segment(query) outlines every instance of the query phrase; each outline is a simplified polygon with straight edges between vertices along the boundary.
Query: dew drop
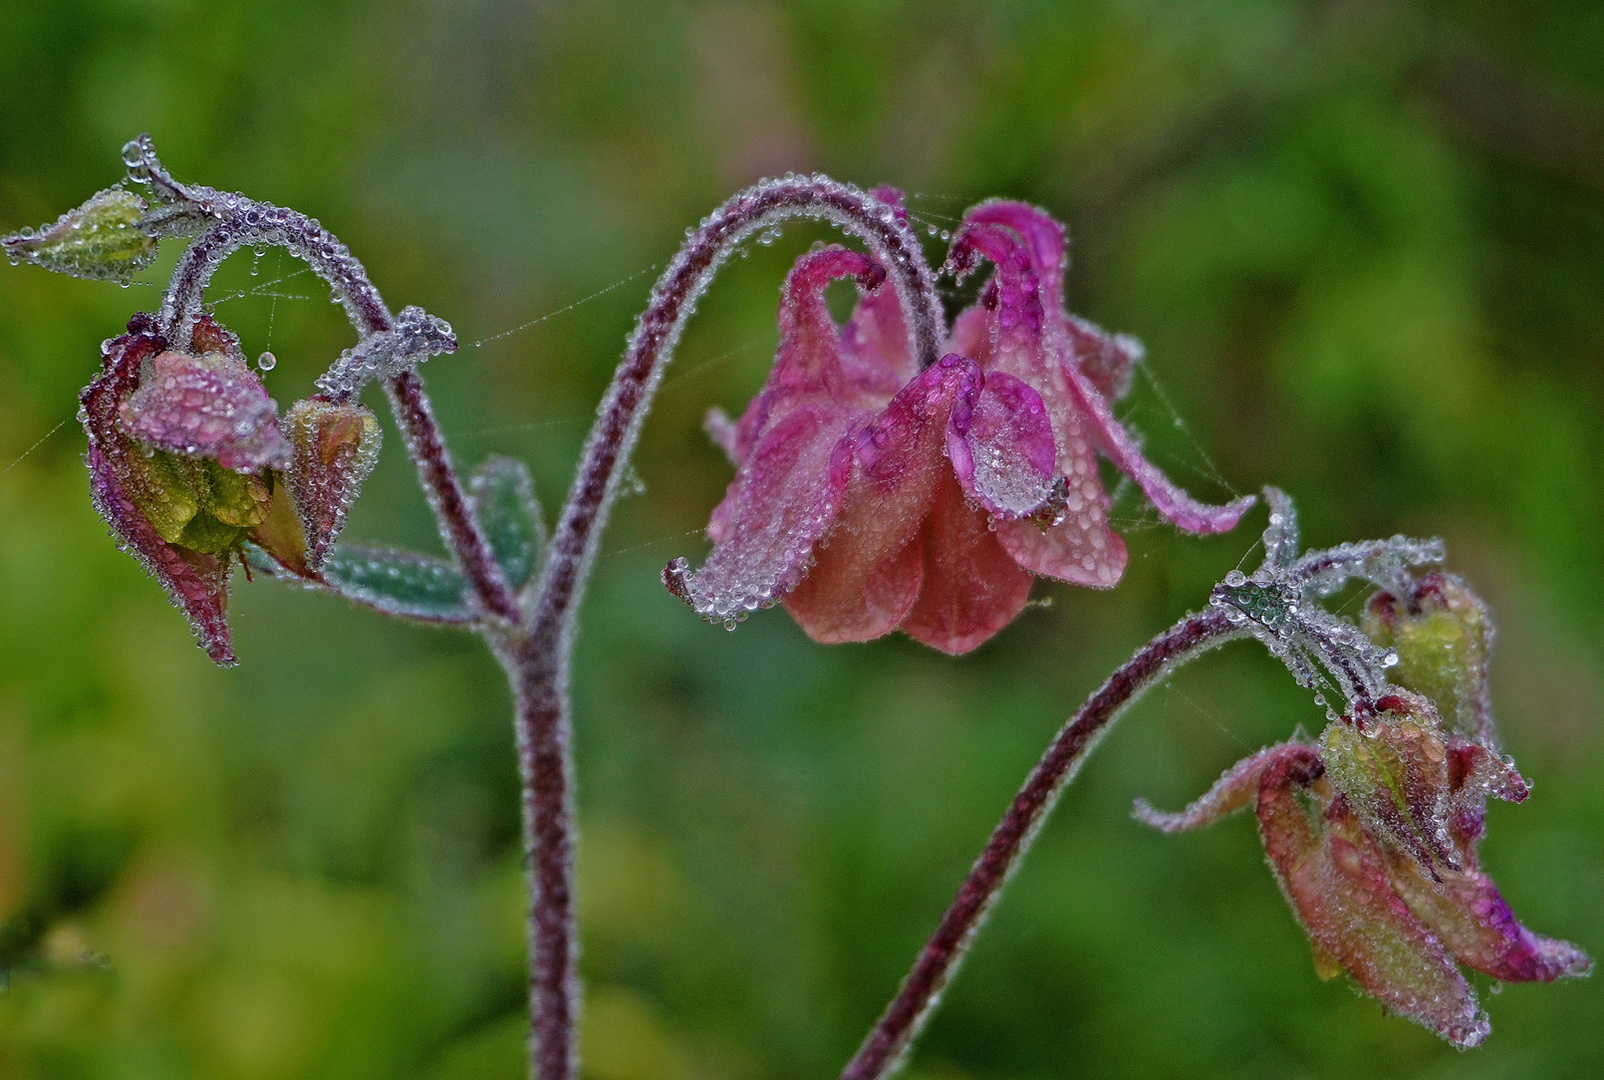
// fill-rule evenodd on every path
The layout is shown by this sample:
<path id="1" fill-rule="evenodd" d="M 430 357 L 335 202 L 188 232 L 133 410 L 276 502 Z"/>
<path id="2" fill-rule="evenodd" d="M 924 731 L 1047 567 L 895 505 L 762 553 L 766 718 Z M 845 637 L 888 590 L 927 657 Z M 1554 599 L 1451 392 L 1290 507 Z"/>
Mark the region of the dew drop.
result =
<path id="1" fill-rule="evenodd" d="M 1247 577 L 1240 571 L 1236 570 L 1232 570 L 1225 575 L 1224 582 L 1227 586 L 1234 587 L 1240 587 L 1247 583 Z"/>
<path id="2" fill-rule="evenodd" d="M 263 351 L 257 359 L 257 366 L 264 372 L 273 370 L 276 365 L 276 356 L 270 351 Z"/>

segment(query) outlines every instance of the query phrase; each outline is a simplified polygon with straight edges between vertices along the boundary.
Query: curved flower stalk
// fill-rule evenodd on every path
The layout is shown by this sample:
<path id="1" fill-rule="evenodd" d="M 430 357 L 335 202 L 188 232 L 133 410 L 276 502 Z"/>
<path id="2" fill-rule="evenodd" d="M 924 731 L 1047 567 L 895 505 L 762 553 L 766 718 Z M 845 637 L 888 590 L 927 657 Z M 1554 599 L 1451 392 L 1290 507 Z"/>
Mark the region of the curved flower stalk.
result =
<path id="1" fill-rule="evenodd" d="M 1063 310 L 1066 245 L 1062 227 L 1036 208 L 994 201 L 971 210 L 954 240 L 947 265 L 962 277 L 984 257 L 996 268 L 977 304 L 957 317 L 936 364 L 921 364 L 908 348 L 902 297 L 879 287 L 886 271 L 872 259 L 837 247 L 802 256 L 782 291 L 780 348 L 768 381 L 737 424 L 710 413 L 710 430 L 738 470 L 707 531 L 715 547 L 701 569 L 677 559 L 664 571 L 665 584 L 705 618 L 733 623 L 757 608 L 782 603 L 809 636 L 823 643 L 870 640 L 897 629 L 948 654 L 968 652 L 991 638 L 1024 609 L 1036 576 L 1099 588 L 1117 584 L 1127 559 L 1124 544 L 1108 523 L 1108 498 L 1097 472 L 1099 452 L 1134 479 L 1161 514 L 1186 532 L 1205 533 L 1229 530 L 1254 501 L 1249 496 L 1222 507 L 1205 506 L 1175 486 L 1143 456 L 1109 404 L 1124 393 L 1141 348 L 1132 338 L 1109 335 Z M 846 326 L 837 328 L 823 301 L 824 287 L 838 276 L 856 279 L 862 297 Z"/>
<path id="2" fill-rule="evenodd" d="M 1297 555 L 1297 524 L 1290 500 L 1274 488 L 1265 490 L 1271 520 L 1263 535 L 1266 562 L 1251 576 L 1234 572 L 1211 593 L 1210 606 L 1154 638 L 1111 676 L 1061 730 L 1008 809 L 888 1008 L 841 1075 L 843 1080 L 876 1080 L 897 1070 L 990 909 L 1084 757 L 1126 706 L 1181 665 L 1226 642 L 1252 636 L 1265 644 L 1304 683 L 1343 705 L 1317 742 L 1292 741 L 1262 750 L 1228 770 L 1210 791 L 1180 813 L 1164 814 L 1137 800 L 1136 818 L 1170 833 L 1197 828 L 1252 804 L 1273 871 L 1310 938 L 1318 973 L 1326 979 L 1344 973 L 1384 1005 L 1461 1047 L 1477 1046 L 1491 1030 L 1460 965 L 1506 981 L 1549 981 L 1588 974 L 1592 961 L 1574 945 L 1534 934 L 1520 924 L 1476 859 L 1487 796 L 1523 802 L 1529 787 L 1492 741 L 1485 682 L 1490 624 L 1485 607 L 1457 577 L 1415 570 L 1444 558 L 1441 542 L 1394 538 Z M 1382 587 L 1370 600 L 1364 630 L 1321 607 L 1318 601 L 1356 580 Z M 1442 686 L 1454 689 L 1448 722 L 1425 692 Z"/>

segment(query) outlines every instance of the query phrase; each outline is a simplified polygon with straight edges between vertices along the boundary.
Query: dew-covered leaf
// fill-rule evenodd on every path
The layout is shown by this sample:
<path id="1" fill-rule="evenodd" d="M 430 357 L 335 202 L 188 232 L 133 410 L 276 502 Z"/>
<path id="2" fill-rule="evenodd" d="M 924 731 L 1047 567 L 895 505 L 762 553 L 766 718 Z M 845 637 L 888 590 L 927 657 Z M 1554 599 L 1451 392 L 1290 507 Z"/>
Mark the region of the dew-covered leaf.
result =
<path id="1" fill-rule="evenodd" d="M 473 622 L 478 616 L 468 601 L 468 585 L 460 571 L 443 559 L 400 550 L 354 545 L 337 545 L 329 552 L 320 572 L 328 588 L 344 598 L 390 615 L 432 623 L 463 624 Z"/>
<path id="2" fill-rule="evenodd" d="M 469 486 L 475 513 L 510 588 L 519 590 L 533 577 L 543 561 L 547 537 L 539 505 L 534 496 L 532 482 L 527 468 L 522 462 L 499 456 L 486 459 L 470 477 Z"/>

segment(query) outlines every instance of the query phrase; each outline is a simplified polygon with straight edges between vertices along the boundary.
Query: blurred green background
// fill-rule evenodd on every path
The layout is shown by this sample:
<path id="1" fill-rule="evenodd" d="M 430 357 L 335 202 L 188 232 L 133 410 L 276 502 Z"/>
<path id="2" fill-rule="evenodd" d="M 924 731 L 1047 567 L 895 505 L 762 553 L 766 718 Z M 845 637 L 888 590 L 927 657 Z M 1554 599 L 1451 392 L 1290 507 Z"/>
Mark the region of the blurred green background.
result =
<path id="1" fill-rule="evenodd" d="M 1507 745 L 1537 787 L 1527 805 L 1493 807 L 1484 857 L 1525 922 L 1604 954 L 1604 369 L 1604 8 L 1596 0 L 1294 3 L 1281 1 L 625 3 L 0 0 L 0 232 L 46 221 L 118 178 L 123 140 L 149 130 L 174 174 L 308 211 L 350 242 L 394 307 L 416 302 L 452 321 L 467 348 L 425 368 L 460 459 L 507 452 L 530 462 L 550 515 L 634 313 L 685 229 L 740 185 L 794 168 L 905 188 L 918 223 L 940 230 L 982 196 L 1028 198 L 1067 221 L 1077 246 L 1070 305 L 1147 343 L 1150 359 L 1122 413 L 1171 475 L 1209 499 L 1275 482 L 1297 497 L 1313 544 L 1397 533 L 1442 535 L 1501 623 L 1494 690 Z M 160 293 L 0 267 L 0 994 L 0 1076 L 40 1080 L 502 1080 L 522 1076 L 522 902 L 508 696 L 476 639 L 409 627 L 263 581 L 235 589 L 239 669 L 213 670 L 154 584 L 112 546 L 88 502 L 74 395 L 96 370 L 99 343 Z M 623 502 L 603 546 L 576 661 L 587 1074 L 593 1080 L 832 1077 L 880 1010 L 1012 792 L 1058 724 L 1129 650 L 1191 608 L 1249 551 L 1263 518 L 1209 541 L 1179 536 L 1124 490 L 1115 509 L 1133 552 L 1125 582 L 1108 595 L 1040 584 L 1044 601 L 977 654 L 953 661 L 900 639 L 830 649 L 814 646 L 777 610 L 730 633 L 698 622 L 656 582 L 664 561 L 705 550 L 699 534 L 730 473 L 698 428 L 707 405 L 739 409 L 765 376 L 783 271 L 823 231 L 796 225 L 722 274 L 692 324 L 636 458 L 643 492 Z M 1188 668 L 1126 716 L 1060 806 L 911 1062 L 920 1080 L 1026 1077 L 1591 1077 L 1604 1075 L 1604 980 L 1511 988 L 1487 1000 L 1496 1031 L 1484 1049 L 1462 1054 L 1315 973 L 1247 819 L 1168 839 L 1128 819 L 1134 795 L 1178 807 L 1245 752 L 1320 722 L 1314 705 L 1260 650 L 1243 644 Z M 351 338 L 323 287 L 275 251 L 254 268 L 247 251 L 218 280 L 219 317 L 280 359 L 269 389 L 288 404 Z M 395 433 L 347 536 L 438 547 Z"/>

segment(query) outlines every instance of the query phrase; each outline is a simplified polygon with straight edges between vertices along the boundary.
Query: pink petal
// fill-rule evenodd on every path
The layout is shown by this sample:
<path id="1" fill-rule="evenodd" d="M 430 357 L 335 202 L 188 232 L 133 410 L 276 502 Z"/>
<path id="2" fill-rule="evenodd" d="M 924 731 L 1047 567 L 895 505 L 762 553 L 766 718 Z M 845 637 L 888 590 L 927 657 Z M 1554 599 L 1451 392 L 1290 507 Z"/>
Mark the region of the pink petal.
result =
<path id="1" fill-rule="evenodd" d="M 1072 410 L 1063 408 L 1064 396 L 1045 399 L 1057 433 L 1062 520 L 1048 526 L 1032 519 L 998 523 L 998 540 L 1021 566 L 1037 575 L 1095 588 L 1111 588 L 1119 582 L 1128 555 L 1123 541 L 1107 522 L 1108 501 L 1098 473 L 1096 456 L 1083 431 L 1081 418 Z"/>
<path id="2" fill-rule="evenodd" d="M 224 468 L 242 472 L 288 468 L 290 448 L 276 422 L 276 406 L 256 374 L 241 360 L 218 352 L 201 357 L 166 351 L 148 361 L 137 390 L 120 404 L 118 415 L 124 432 L 149 445 L 181 455 L 215 460 Z"/>
<path id="3" fill-rule="evenodd" d="M 786 607 L 809 636 L 824 643 L 868 640 L 889 632 L 903 620 L 917 596 L 925 570 L 917 539 L 939 483 L 952 474 L 943 452 L 950 413 L 959 399 L 971 400 L 977 394 L 981 375 L 970 360 L 950 355 L 912 380 L 856 439 L 852 474 L 835 527 L 815 551 L 816 564 L 801 585 L 786 598 Z"/>
<path id="4" fill-rule="evenodd" d="M 862 295 L 852 316 L 841 332 L 841 356 L 843 368 L 849 381 L 863 392 L 887 400 L 917 373 L 917 362 L 910 347 L 909 332 L 899 296 L 893 287 L 881 287 Z"/>
<path id="5" fill-rule="evenodd" d="M 789 411 L 769 426 L 745 458 L 724 499 L 715 510 L 708 531 L 716 545 L 702 569 L 683 577 L 684 598 L 703 617 L 730 618 L 775 602 L 802 579 L 810 552 L 835 518 L 850 470 L 851 441 L 845 437 L 858 416 L 853 411 L 823 406 L 806 406 Z"/>
<path id="6" fill-rule="evenodd" d="M 985 514 L 968 506 L 956 480 L 949 474 L 943 477 L 935 491 L 923 534 L 923 582 L 917 600 L 899 628 L 922 643 L 953 655 L 971 651 L 1005 628 L 1026 605 L 1034 579 L 1014 562 L 990 531 Z"/>
<path id="7" fill-rule="evenodd" d="M 895 389 L 878 396 L 867 396 L 842 365 L 841 331 L 831 317 L 824 297 L 825 288 L 837 277 L 856 276 L 861 288 L 875 290 L 884 281 L 884 270 L 868 256 L 833 245 L 799 258 L 783 287 L 780 314 L 781 338 L 774 365 L 764 386 L 737 423 L 733 457 L 741 460 L 761 437 L 766 427 L 785 412 L 806 405 L 826 404 L 868 411 L 879 408 Z"/>
<path id="8" fill-rule="evenodd" d="M 852 445 L 847 436 L 871 418 L 886 398 L 869 393 L 850 378 L 841 360 L 841 335 L 824 302 L 824 289 L 836 277 L 855 276 L 863 289 L 877 289 L 885 273 L 870 257 L 834 245 L 801 257 L 787 278 L 780 312 L 781 340 L 774 366 L 763 389 L 733 429 L 715 420 L 714 433 L 740 467 L 724 499 L 714 511 L 707 531 L 716 544 L 704 567 L 691 574 L 672 564 L 664 581 L 706 618 L 730 618 L 777 601 L 803 579 L 812 548 L 834 521 L 851 468 Z"/>
<path id="9" fill-rule="evenodd" d="M 1308 763 L 1289 760 L 1271 765 L 1262 775 L 1257 806 L 1260 829 L 1273 870 L 1316 948 L 1316 957 L 1340 966 L 1380 1002 L 1462 1047 L 1479 1045 L 1491 1029 L 1471 989 L 1444 946 L 1411 911 L 1389 882 L 1387 859 L 1339 798 L 1329 803 L 1324 818 L 1324 834 L 1318 833 L 1294 791 L 1308 782 Z"/>
<path id="10" fill-rule="evenodd" d="M 1062 288 L 1064 275 L 1068 268 L 1066 235 L 1063 226 L 1044 211 L 1019 202 L 998 200 L 978 204 L 965 215 L 965 223 L 1002 226 L 1012 230 L 1024 241 L 1031 268 L 1040 279 L 1044 292 L 1044 302 L 1052 308 L 1062 307 Z"/>
<path id="11" fill-rule="evenodd" d="M 983 386 L 972 408 L 961 403 L 953 411 L 945 445 L 961 488 L 990 513 L 1006 520 L 1036 513 L 1049 498 L 1057 457 L 1051 424 L 1040 396 L 1023 381 L 998 370 L 985 374 Z"/>
<path id="12" fill-rule="evenodd" d="M 1146 353 L 1138 339 L 1125 334 L 1110 334 L 1086 320 L 1071 315 L 1066 317 L 1064 325 L 1075 365 L 1084 373 L 1098 391 L 1107 401 L 1118 401 L 1129 391 L 1134 367 Z"/>

